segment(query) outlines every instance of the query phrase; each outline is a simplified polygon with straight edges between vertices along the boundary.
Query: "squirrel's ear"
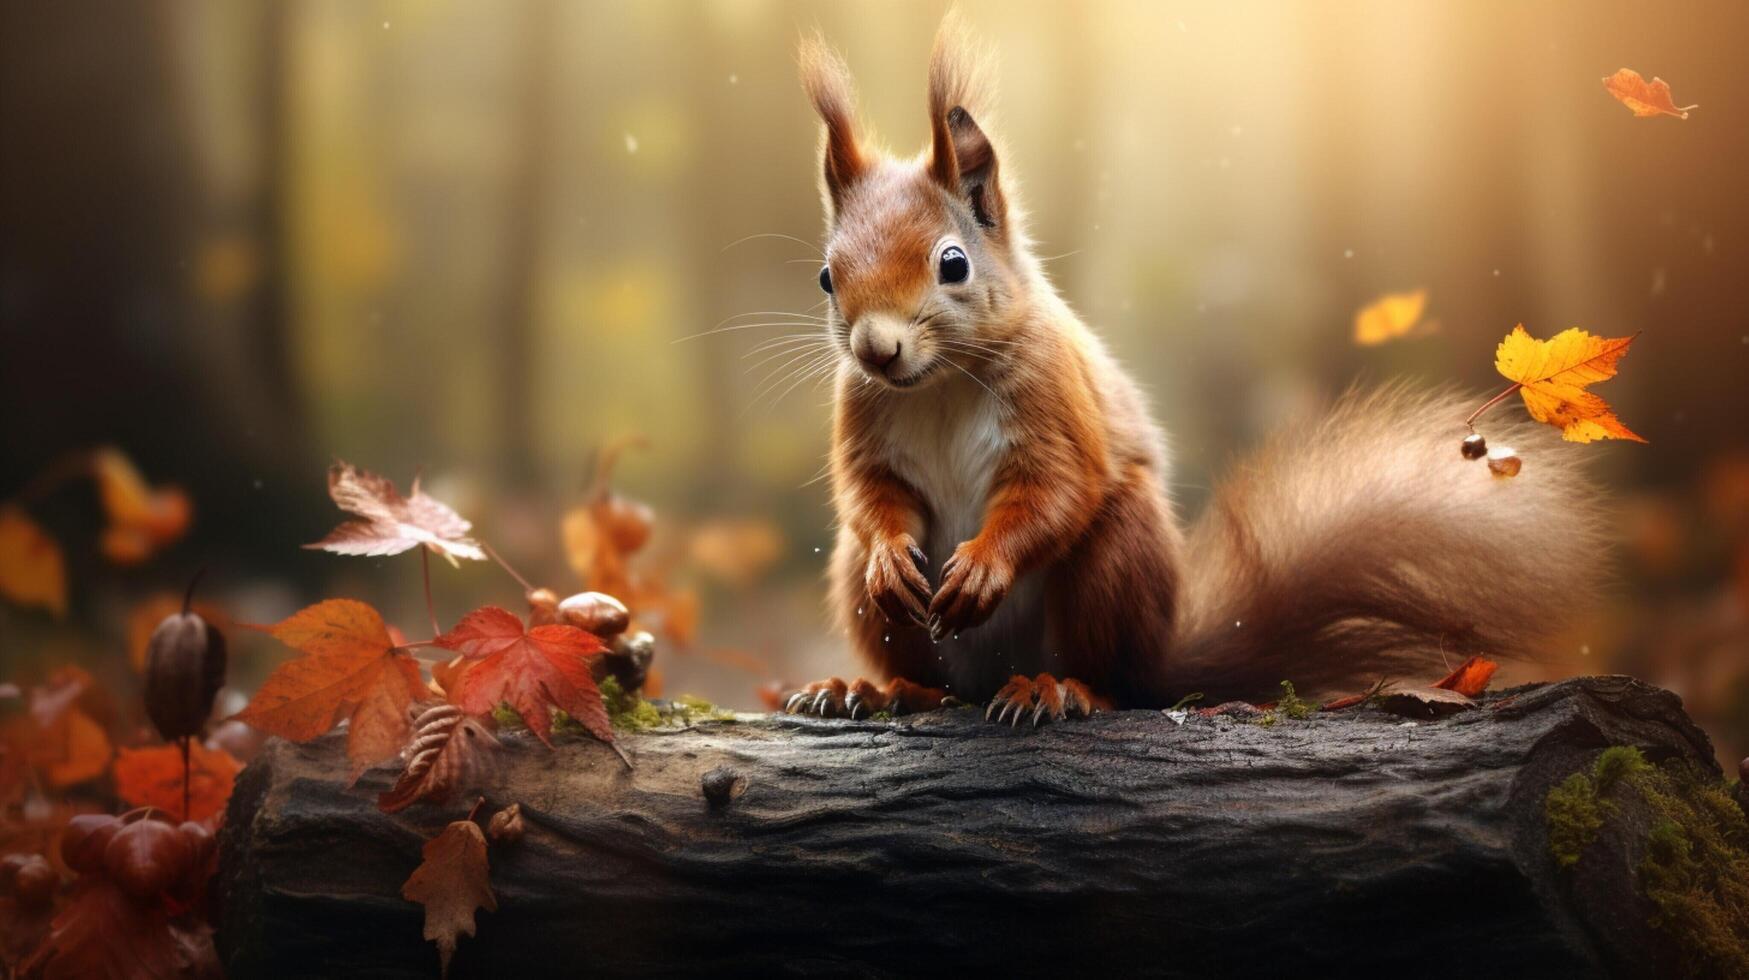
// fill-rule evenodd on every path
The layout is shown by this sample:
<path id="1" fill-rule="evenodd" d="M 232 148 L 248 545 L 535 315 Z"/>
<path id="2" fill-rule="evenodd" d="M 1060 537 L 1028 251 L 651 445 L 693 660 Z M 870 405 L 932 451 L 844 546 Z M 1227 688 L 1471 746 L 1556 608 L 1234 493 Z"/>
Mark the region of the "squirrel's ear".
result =
<path id="1" fill-rule="evenodd" d="M 854 112 L 854 91 L 849 72 L 842 59 L 819 36 L 802 40 L 798 55 L 802 84 L 824 124 L 823 181 L 828 203 L 836 210 L 849 186 L 864 172 L 866 165 L 855 131 Z"/>
<path id="2" fill-rule="evenodd" d="M 938 32 L 930 61 L 929 106 L 932 137 L 928 171 L 939 184 L 967 201 L 981 227 L 1000 230 L 1006 227 L 1006 206 L 999 182 L 996 148 L 965 107 L 974 104 L 987 86 L 981 79 L 986 74 L 985 59 L 978 55 L 956 13 L 951 11 Z"/>

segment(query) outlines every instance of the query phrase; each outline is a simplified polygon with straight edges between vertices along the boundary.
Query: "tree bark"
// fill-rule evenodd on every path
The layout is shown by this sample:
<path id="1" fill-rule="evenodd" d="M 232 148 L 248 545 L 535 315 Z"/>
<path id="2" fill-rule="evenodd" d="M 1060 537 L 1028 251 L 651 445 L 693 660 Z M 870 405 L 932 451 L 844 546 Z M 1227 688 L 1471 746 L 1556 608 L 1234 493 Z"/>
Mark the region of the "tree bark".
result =
<path id="1" fill-rule="evenodd" d="M 499 901 L 455 955 L 452 976 L 622 975 L 687 973 L 912 975 L 968 968 L 1004 976 L 1112 968 L 1155 975 L 1403 969 L 1410 975 L 1652 973 L 1677 955 L 1649 924 L 1654 909 L 1637 891 L 1635 841 L 1604 836 L 1575 870 L 1557 869 L 1548 847 L 1543 801 L 1550 789 L 1610 744 L 1638 745 L 1650 760 L 1687 759 L 1717 779 L 1711 746 L 1670 693 L 1615 676 L 1492 693 L 1479 709 L 1416 724 L 1372 707 L 1261 726 L 1236 717 L 1190 718 L 1181 725 L 1155 711 L 1118 712 L 1026 731 L 984 722 L 981 710 L 942 711 L 891 722 L 755 717 L 621 737 L 637 768 L 628 772 L 606 746 L 577 738 L 551 750 L 513 733 L 498 758 L 488 806 L 520 802 L 529 832 L 519 845 L 491 845 L 491 880 Z M 372 803 L 395 773 L 378 769 L 348 790 L 339 736 L 304 745 L 275 742 L 240 776 L 221 838 L 225 914 L 218 940 L 232 976 L 432 976 L 438 952 L 421 938 L 422 910 L 398 895 L 426 840 L 467 811 L 473 797 L 384 816 Z M 737 775 L 737 792 L 725 803 L 706 802 L 700 779 L 725 766 Z"/>

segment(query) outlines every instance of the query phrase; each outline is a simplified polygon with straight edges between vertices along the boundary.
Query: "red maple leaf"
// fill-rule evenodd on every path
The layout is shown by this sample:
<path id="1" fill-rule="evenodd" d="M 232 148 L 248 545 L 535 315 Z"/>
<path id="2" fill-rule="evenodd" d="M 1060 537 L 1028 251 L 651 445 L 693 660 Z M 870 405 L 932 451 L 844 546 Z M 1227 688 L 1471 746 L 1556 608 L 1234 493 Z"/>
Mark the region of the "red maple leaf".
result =
<path id="1" fill-rule="evenodd" d="M 507 702 L 542 741 L 551 744 L 551 709 L 562 709 L 604 743 L 614 740 L 608 717 L 590 670 L 590 658 L 606 649 L 596 636 L 570 625 L 541 625 L 526 629 L 521 619 L 500 607 L 486 606 L 467 614 L 455 628 L 434 641 L 437 645 L 463 654 L 464 660 L 452 694 L 452 701 L 471 714 L 487 714 L 500 702 Z"/>

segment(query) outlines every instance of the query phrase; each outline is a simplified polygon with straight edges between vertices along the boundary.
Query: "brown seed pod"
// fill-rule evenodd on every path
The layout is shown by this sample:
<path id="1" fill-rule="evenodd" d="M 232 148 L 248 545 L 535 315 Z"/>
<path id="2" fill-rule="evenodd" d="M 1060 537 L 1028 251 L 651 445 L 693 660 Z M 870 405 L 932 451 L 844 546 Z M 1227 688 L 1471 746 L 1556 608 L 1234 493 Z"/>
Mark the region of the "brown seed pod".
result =
<path id="1" fill-rule="evenodd" d="M 123 826 L 117 817 L 106 814 L 80 814 L 71 818 L 61 837 L 62 861 L 71 869 L 82 874 L 97 873 L 103 869 L 105 851 L 111 839 Z"/>
<path id="2" fill-rule="evenodd" d="M 603 638 L 618 635 L 626 629 L 630 620 L 628 608 L 618 599 L 602 592 L 582 592 L 567 597 L 557 605 L 558 622 L 574 626 Z"/>
<path id="3" fill-rule="evenodd" d="M 137 900 L 148 900 L 175 886 L 188 871 L 193 855 L 189 840 L 173 824 L 148 818 L 129 823 L 115 832 L 104 851 L 103 868 L 109 878 Z"/>
<path id="4" fill-rule="evenodd" d="M 546 588 L 535 588 L 526 592 L 525 598 L 529 606 L 528 622 L 530 626 L 549 625 L 558 622 L 559 597 L 553 590 Z"/>
<path id="5" fill-rule="evenodd" d="M 487 835 L 494 843 L 513 844 L 519 843 L 525 834 L 526 828 L 519 804 L 514 803 L 492 815 L 487 828 Z"/>
<path id="6" fill-rule="evenodd" d="M 597 511 L 615 547 L 623 554 L 630 554 L 640 549 L 650 539 L 655 519 L 653 510 L 646 504 L 610 493 L 597 506 Z"/>
<path id="7" fill-rule="evenodd" d="M 1472 432 L 1461 441 L 1460 452 L 1463 458 L 1469 460 L 1479 459 L 1487 454 L 1487 442 L 1481 434 Z"/>
<path id="8" fill-rule="evenodd" d="M 1496 477 L 1509 478 L 1518 475 L 1522 467 L 1522 460 L 1511 447 L 1498 447 L 1488 451 L 1487 460 L 1489 469 Z"/>
<path id="9" fill-rule="evenodd" d="M 0 862 L 0 894 L 9 894 L 14 886 L 17 873 L 34 855 L 20 852 L 6 855 Z"/>
<path id="10" fill-rule="evenodd" d="M 226 645 L 223 634 L 190 608 L 195 583 L 191 583 L 182 613 L 168 615 L 157 627 L 148 642 L 145 691 L 146 709 L 156 728 L 167 741 L 199 734 L 211 712 L 214 697 L 223 683 L 226 670 Z"/>
<path id="11" fill-rule="evenodd" d="M 26 857 L 13 874 L 12 885 L 19 907 L 28 911 L 38 911 L 45 908 L 51 903 L 60 883 L 59 875 L 44 857 L 32 854 Z"/>

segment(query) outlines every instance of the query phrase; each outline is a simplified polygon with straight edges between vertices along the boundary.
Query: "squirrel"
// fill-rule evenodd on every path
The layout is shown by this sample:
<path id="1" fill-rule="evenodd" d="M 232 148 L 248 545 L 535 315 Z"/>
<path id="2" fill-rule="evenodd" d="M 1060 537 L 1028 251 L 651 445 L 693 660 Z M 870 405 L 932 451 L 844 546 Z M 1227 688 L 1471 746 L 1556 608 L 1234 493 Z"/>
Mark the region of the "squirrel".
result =
<path id="1" fill-rule="evenodd" d="M 1604 545 L 1600 507 L 1573 457 L 1545 427 L 1526 421 L 1502 425 L 1497 437 L 1536 454 L 1520 477 L 1497 478 L 1459 452 L 1466 403 L 1460 392 L 1397 384 L 1345 394 L 1328 413 L 1283 430 L 1219 488 L 1200 520 L 1182 528 L 1169 498 L 1171 455 L 1138 387 L 1049 282 L 1033 252 L 997 146 L 974 117 L 983 62 L 951 15 L 938 34 L 928 70 L 929 145 L 913 160 L 891 158 L 858 135 L 851 78 L 843 60 L 816 35 L 800 46 L 801 82 L 822 123 L 821 195 L 826 215 L 826 330 L 837 354 L 829 467 L 838 525 L 829 568 L 829 601 L 851 644 L 882 681 L 829 679 L 792 692 L 785 710 L 838 717 L 929 710 L 949 699 L 988 704 L 985 718 L 1038 725 L 1110 707 L 1166 707 L 1192 692 L 1214 699 L 1270 700 L 1286 678 L 1307 692 L 1350 690 L 1392 671 L 1427 666 L 1441 654 L 1527 654 L 1595 593 Z"/>

